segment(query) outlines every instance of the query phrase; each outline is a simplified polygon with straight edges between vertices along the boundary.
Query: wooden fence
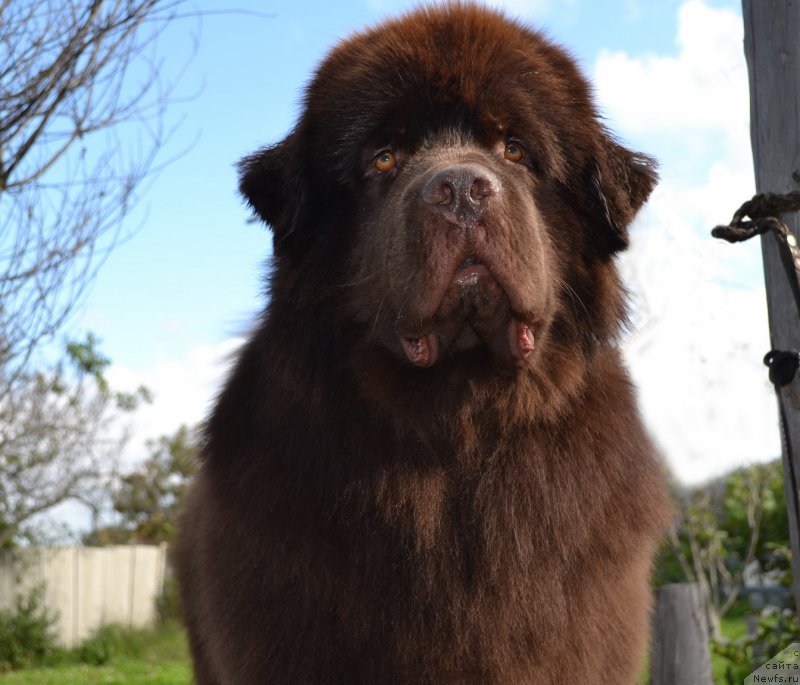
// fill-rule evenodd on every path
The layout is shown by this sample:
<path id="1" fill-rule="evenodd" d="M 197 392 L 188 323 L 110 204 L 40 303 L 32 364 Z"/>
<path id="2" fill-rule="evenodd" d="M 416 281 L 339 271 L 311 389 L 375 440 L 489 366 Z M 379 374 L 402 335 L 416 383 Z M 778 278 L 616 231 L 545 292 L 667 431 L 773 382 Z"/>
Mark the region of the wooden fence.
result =
<path id="1" fill-rule="evenodd" d="M 13 609 L 18 595 L 26 594 L 39 585 L 44 586 L 44 606 L 57 614 L 56 632 L 58 644 L 68 647 L 78 644 L 100 626 L 114 623 L 132 627 L 143 627 L 153 622 L 156 615 L 155 602 L 162 590 L 166 567 L 166 547 L 131 545 L 96 548 L 81 547 L 45 549 L 27 549 L 0 553 L 0 609 Z"/>
<path id="2" fill-rule="evenodd" d="M 39 585 L 44 587 L 44 606 L 57 615 L 56 632 L 58 643 L 66 647 L 76 646 L 102 625 L 115 624 L 132 627 L 145 627 L 156 619 L 156 600 L 162 591 L 167 564 L 166 546 L 129 545 L 98 548 L 82 547 L 46 549 L 24 549 L 13 552 L 0 552 L 0 610 L 14 608 L 17 596 L 26 594 Z M 694 584 L 665 586 L 657 590 L 653 622 L 653 643 L 650 657 L 651 685 L 711 685 L 706 622 L 699 588 Z"/>
<path id="3" fill-rule="evenodd" d="M 704 602 L 700 588 L 697 584 L 686 583 L 665 585 L 656 590 L 656 605 L 653 619 L 652 642 L 650 656 L 650 685 L 712 685 L 712 678 L 708 639 L 709 635 Z"/>

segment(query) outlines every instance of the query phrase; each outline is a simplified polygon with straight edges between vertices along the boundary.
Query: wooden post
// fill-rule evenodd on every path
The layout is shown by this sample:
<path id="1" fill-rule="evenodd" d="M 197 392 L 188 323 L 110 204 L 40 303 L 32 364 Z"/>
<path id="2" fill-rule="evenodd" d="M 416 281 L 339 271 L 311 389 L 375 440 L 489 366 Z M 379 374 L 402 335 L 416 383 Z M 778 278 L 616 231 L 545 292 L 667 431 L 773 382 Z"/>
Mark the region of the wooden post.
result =
<path id="1" fill-rule="evenodd" d="M 743 0 L 744 44 L 749 76 L 750 90 L 751 140 L 757 192 L 785 193 L 800 188 L 800 0 Z M 798 482 L 800 464 L 800 373 L 792 383 L 781 389 L 778 399 L 783 433 L 783 459 L 793 567 L 793 587 L 796 604 L 800 609 L 800 539 L 797 534 L 800 521 Z M 772 350 L 800 351 L 800 321 L 787 276 L 781 263 L 777 240 L 770 232 L 761 238 Z M 800 220 L 796 213 L 781 217 L 795 236 L 799 234 Z"/>
<path id="2" fill-rule="evenodd" d="M 699 585 L 686 583 L 665 585 L 657 589 L 656 604 L 653 621 L 653 643 L 650 655 L 650 685 L 713 685 L 708 642 L 709 637 L 705 604 Z"/>

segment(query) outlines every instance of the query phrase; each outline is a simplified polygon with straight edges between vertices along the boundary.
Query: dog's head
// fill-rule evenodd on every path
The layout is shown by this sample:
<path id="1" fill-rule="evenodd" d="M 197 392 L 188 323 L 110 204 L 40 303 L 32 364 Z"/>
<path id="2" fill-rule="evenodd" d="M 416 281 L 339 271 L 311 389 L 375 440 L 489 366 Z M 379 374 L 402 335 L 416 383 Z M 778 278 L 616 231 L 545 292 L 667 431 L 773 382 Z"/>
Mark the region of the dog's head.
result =
<path id="1" fill-rule="evenodd" d="M 356 326 L 364 344 L 381 346 L 416 368 L 456 362 L 465 355 L 487 357 L 497 366 L 510 370 L 530 366 L 547 346 L 590 345 L 613 338 L 624 315 L 624 302 L 612 256 L 628 244 L 628 226 L 656 182 L 653 161 L 618 144 L 599 122 L 588 84 L 569 55 L 539 34 L 488 9 L 460 5 L 419 11 L 353 37 L 336 48 L 318 70 L 307 91 L 304 112 L 295 130 L 283 141 L 241 162 L 241 189 L 251 206 L 274 229 L 277 272 L 272 288 L 293 289 L 295 302 L 314 301 L 311 284 L 338 299 L 336 316 Z"/>

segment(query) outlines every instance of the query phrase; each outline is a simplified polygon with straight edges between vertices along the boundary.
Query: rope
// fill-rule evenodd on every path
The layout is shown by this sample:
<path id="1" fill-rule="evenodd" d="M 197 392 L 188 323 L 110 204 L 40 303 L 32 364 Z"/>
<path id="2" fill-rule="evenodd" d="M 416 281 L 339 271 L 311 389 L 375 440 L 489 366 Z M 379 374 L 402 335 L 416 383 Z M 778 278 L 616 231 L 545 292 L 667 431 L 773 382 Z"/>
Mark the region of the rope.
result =
<path id="1" fill-rule="evenodd" d="M 780 249 L 780 256 L 790 284 L 800 318 L 800 251 L 797 239 L 788 228 L 777 216 L 782 213 L 800 211 L 800 191 L 794 191 L 784 195 L 769 193 L 758 194 L 741 206 L 734 215 L 729 225 L 715 227 L 712 231 L 712 236 L 723 239 L 731 243 L 743 241 L 770 231 L 776 235 Z M 743 217 L 749 217 L 751 221 L 746 221 Z"/>
<path id="2" fill-rule="evenodd" d="M 800 320 L 800 251 L 797 238 L 777 216 L 782 213 L 800 211 L 800 191 L 794 191 L 786 194 L 765 193 L 756 195 L 737 210 L 729 225 L 715 227 L 712 231 L 712 236 L 733 243 L 747 240 L 757 235 L 772 232 L 776 237 L 778 243 L 780 257 L 790 285 Z M 777 389 L 789 384 L 793 379 L 800 365 L 800 354 L 795 351 L 784 351 L 772 349 L 764 358 L 764 362 L 769 368 L 769 379 Z"/>

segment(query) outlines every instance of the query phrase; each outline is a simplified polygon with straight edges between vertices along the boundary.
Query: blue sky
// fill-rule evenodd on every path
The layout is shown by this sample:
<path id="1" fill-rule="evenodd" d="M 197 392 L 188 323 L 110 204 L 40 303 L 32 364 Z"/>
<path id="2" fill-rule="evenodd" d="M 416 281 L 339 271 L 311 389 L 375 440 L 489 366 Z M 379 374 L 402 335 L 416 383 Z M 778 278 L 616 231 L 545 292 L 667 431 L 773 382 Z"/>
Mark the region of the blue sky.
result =
<path id="1" fill-rule="evenodd" d="M 631 368 L 640 387 L 644 412 L 672 467 L 682 479 L 693 482 L 738 464 L 779 454 L 774 409 L 759 361 L 769 347 L 757 246 L 715 246 L 707 232 L 754 192 L 747 136 L 747 86 L 741 47 L 740 4 L 733 0 L 509 0 L 493 3 L 547 32 L 570 50 L 596 84 L 597 97 L 610 127 L 629 145 L 660 159 L 662 183 L 634 229 L 632 250 L 623 263 L 637 299 L 637 330 L 627 344 Z M 418 3 L 384 0 L 359 3 L 302 2 L 202 1 L 189 6 L 208 13 L 200 21 L 189 18 L 175 22 L 160 40 L 163 79 L 170 80 L 191 56 L 193 34 L 199 35 L 198 50 L 180 80 L 167 121 L 177 127 L 162 159 L 184 152 L 153 178 L 127 225 L 136 231 L 109 256 L 80 313 L 69 324 L 71 335 L 92 329 L 102 339 L 104 352 L 113 360 L 112 380 L 121 385 L 147 384 L 156 392 L 156 403 L 135 420 L 129 460 L 141 456 L 140 440 L 175 430 L 181 422 L 201 420 L 225 369 L 224 354 L 231 351 L 263 303 L 260 286 L 272 239 L 264 226 L 247 222 L 249 214 L 236 192 L 235 162 L 260 146 L 279 140 L 293 127 L 304 85 L 327 50 L 341 38 L 383 18 L 411 8 Z M 719 412 L 719 403 L 758 405 L 757 415 Z"/>

